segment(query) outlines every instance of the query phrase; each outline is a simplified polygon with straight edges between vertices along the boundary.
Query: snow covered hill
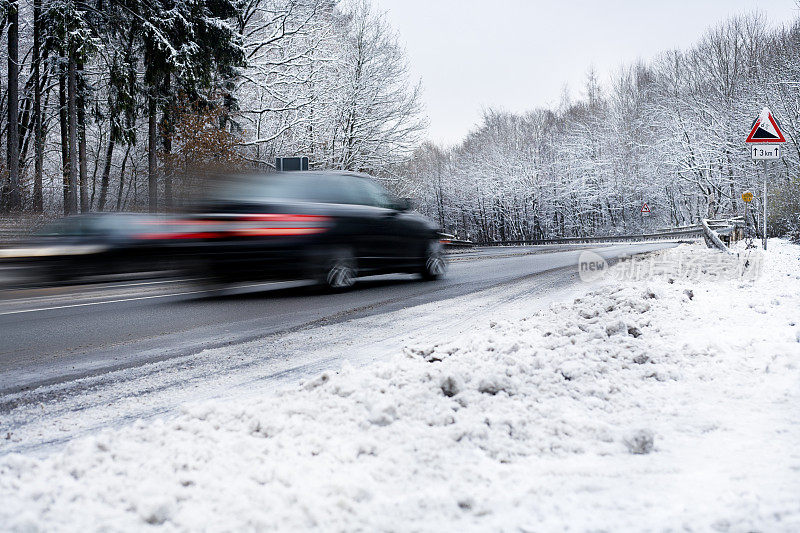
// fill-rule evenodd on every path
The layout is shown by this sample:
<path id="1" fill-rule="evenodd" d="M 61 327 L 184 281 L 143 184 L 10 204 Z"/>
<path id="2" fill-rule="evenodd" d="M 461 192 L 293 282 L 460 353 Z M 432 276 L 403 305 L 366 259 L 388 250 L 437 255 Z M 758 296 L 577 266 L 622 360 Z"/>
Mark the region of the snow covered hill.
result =
<path id="1" fill-rule="evenodd" d="M 590 285 L 582 297 L 520 319 L 488 318 L 484 327 L 455 342 L 401 347 L 391 360 L 323 374 L 299 386 L 253 400 L 187 405 L 179 418 L 140 423 L 73 442 L 67 449 L 44 458 L 10 454 L 0 460 L 0 525 L 10 530 L 140 530 L 148 524 L 171 530 L 475 531 L 642 530 L 797 531 L 800 527 L 800 285 L 800 247 L 773 240 L 767 255 L 751 250 L 745 277 L 718 252 L 689 245 L 613 267 L 618 275 Z"/>

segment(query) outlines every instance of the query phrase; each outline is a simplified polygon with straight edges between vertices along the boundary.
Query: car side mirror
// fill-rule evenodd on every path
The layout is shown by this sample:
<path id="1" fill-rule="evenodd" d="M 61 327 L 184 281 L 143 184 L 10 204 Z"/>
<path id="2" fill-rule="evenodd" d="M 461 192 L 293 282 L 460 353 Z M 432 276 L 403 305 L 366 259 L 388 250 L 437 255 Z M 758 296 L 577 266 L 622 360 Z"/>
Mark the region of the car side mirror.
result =
<path id="1" fill-rule="evenodd" d="M 408 198 L 400 198 L 397 202 L 397 211 L 408 211 L 413 209 L 414 205 L 412 199 Z"/>

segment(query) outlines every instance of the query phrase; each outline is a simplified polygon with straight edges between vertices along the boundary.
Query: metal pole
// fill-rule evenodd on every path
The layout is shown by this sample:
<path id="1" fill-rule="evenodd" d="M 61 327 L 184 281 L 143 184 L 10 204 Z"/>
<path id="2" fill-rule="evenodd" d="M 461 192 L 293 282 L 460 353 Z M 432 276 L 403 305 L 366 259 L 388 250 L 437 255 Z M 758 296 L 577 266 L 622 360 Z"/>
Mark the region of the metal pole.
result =
<path id="1" fill-rule="evenodd" d="M 763 195 L 762 201 L 763 203 L 763 248 L 766 252 L 767 248 L 767 161 L 766 159 L 763 161 L 764 165 L 764 172 Z"/>

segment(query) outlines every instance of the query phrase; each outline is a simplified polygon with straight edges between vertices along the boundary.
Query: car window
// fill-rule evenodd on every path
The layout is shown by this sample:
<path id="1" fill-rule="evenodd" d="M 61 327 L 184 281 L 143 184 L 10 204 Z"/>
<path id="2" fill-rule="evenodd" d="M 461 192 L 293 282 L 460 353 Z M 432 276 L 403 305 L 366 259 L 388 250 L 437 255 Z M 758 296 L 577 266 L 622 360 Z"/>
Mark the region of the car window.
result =
<path id="1" fill-rule="evenodd" d="M 212 195 L 219 199 L 241 201 L 290 200 L 343 204 L 365 205 L 386 208 L 396 208 L 397 200 L 382 187 L 368 179 L 344 174 L 305 174 L 294 173 L 257 176 L 235 177 L 217 184 L 216 190 Z"/>
<path id="2" fill-rule="evenodd" d="M 243 201 L 289 200 L 341 204 L 357 204 L 362 203 L 362 197 L 346 181 L 347 176 L 335 175 L 323 175 L 305 174 L 298 173 L 257 176 L 236 177 L 219 183 L 212 195 L 217 199 Z"/>
<path id="3" fill-rule="evenodd" d="M 359 193 L 360 204 L 391 209 L 396 208 L 397 202 L 393 196 L 381 186 L 366 178 L 351 178 L 355 188 Z"/>
<path id="4" fill-rule="evenodd" d="M 360 197 L 358 191 L 353 188 L 346 176 L 334 175 L 327 175 L 323 176 L 319 176 L 315 188 L 315 194 L 321 202 L 340 204 L 360 204 Z"/>
<path id="5" fill-rule="evenodd" d="M 268 176 L 254 176 L 236 177 L 224 181 L 218 185 L 212 195 L 220 199 L 241 201 L 246 200 L 262 201 L 270 199 L 297 200 L 313 200 L 314 188 L 308 177 L 300 174 L 288 176 L 279 174 Z"/>

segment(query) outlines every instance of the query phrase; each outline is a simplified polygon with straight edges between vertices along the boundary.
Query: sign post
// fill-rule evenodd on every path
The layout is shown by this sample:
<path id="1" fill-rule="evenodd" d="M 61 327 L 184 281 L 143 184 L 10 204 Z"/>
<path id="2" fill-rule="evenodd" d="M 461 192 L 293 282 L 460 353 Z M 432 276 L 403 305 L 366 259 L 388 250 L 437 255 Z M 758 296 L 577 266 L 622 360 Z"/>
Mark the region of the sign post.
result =
<path id="1" fill-rule="evenodd" d="M 749 227 L 747 223 L 748 217 L 748 208 L 754 197 L 753 193 L 749 191 L 744 191 L 741 196 L 742 200 L 745 202 L 744 217 L 745 224 L 743 237 L 746 243 L 746 250 L 754 247 L 752 244 L 752 235 L 749 230 Z"/>
<path id="2" fill-rule="evenodd" d="M 762 201 L 763 207 L 763 232 L 762 236 L 763 250 L 767 250 L 767 185 L 768 161 L 781 158 L 781 144 L 787 142 L 769 108 L 764 107 L 753 124 L 750 133 L 745 142 L 750 145 L 751 158 L 755 161 L 762 160 L 764 168 Z M 748 202 L 743 196 L 743 201 Z"/>
<path id="3" fill-rule="evenodd" d="M 763 219 L 762 236 L 763 248 L 766 252 L 767 246 L 767 184 L 768 160 L 764 159 L 763 162 L 764 169 L 763 192 L 763 197 L 762 201 L 763 207 L 763 213 L 762 217 Z"/>

